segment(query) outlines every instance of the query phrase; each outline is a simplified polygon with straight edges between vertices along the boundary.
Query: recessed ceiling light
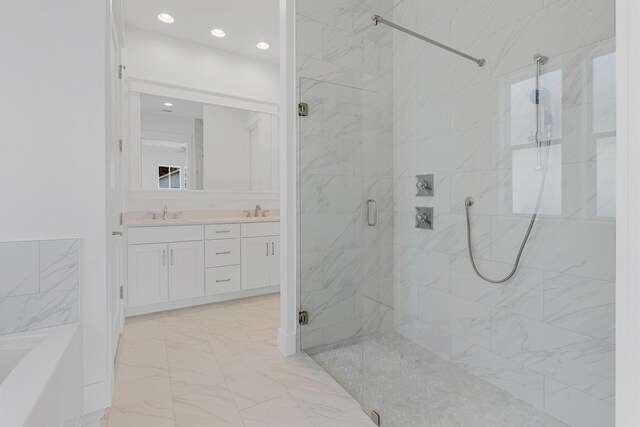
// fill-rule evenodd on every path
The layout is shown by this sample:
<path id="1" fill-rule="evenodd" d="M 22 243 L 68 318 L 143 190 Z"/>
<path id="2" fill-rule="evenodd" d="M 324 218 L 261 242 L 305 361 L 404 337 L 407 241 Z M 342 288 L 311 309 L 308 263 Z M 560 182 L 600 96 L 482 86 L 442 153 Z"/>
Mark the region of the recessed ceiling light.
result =
<path id="1" fill-rule="evenodd" d="M 226 33 L 221 29 L 217 28 L 215 28 L 211 30 L 211 33 L 213 36 L 221 38 L 221 37 L 225 37 Z"/>
<path id="2" fill-rule="evenodd" d="M 170 24 L 174 22 L 175 21 L 174 19 L 170 14 L 166 13 L 161 13 L 157 15 L 158 19 L 162 22 Z"/>
<path id="3" fill-rule="evenodd" d="M 172 107 L 173 105 L 173 103 L 169 102 L 165 102 L 163 105 L 167 107 Z"/>
<path id="4" fill-rule="evenodd" d="M 259 49 L 263 50 L 267 50 L 270 47 L 268 43 L 264 42 L 260 42 L 256 45 Z"/>

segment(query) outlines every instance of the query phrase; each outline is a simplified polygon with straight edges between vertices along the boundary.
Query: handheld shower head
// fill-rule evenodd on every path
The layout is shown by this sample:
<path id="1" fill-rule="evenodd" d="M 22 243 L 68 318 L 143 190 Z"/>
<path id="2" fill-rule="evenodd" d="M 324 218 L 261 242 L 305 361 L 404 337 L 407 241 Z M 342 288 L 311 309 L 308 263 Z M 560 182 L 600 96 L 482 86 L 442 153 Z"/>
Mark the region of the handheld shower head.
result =
<path id="1" fill-rule="evenodd" d="M 548 89 L 544 88 L 535 89 L 531 92 L 530 96 L 530 100 L 533 104 L 540 105 L 550 105 L 551 93 Z"/>
<path id="2" fill-rule="evenodd" d="M 543 113 L 542 120 L 542 124 L 547 131 L 550 131 L 550 128 L 553 124 L 553 117 L 551 111 L 551 93 L 548 89 L 544 88 L 535 89 L 531 92 L 530 96 L 530 100 L 534 105 L 542 107 Z"/>

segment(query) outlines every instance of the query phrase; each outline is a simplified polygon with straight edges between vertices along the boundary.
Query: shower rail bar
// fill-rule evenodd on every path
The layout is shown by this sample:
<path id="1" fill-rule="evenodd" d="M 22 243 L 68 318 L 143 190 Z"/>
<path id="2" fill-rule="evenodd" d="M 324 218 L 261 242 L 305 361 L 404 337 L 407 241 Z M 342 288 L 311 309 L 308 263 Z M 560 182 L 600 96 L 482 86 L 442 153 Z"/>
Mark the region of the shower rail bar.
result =
<path id="1" fill-rule="evenodd" d="M 379 15 L 374 15 L 372 19 L 375 27 L 379 24 L 384 24 L 388 26 L 403 32 L 417 38 L 467 59 L 472 61 L 476 63 L 479 67 L 483 67 L 486 63 L 486 59 L 479 59 L 474 57 L 429 38 L 392 22 Z"/>

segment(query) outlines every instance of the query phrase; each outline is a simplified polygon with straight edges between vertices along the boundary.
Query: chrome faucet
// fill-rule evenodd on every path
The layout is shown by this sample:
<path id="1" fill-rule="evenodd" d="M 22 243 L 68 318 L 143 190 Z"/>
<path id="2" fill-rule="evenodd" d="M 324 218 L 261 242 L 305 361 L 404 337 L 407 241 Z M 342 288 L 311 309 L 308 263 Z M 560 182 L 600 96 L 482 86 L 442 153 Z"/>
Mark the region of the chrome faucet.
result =
<path id="1" fill-rule="evenodd" d="M 164 206 L 163 215 L 163 220 L 167 220 L 168 210 L 168 206 L 166 205 Z"/>
<path id="2" fill-rule="evenodd" d="M 259 204 L 257 204 L 255 208 L 254 217 L 258 217 L 259 215 L 260 210 L 261 212 L 261 208 Z"/>

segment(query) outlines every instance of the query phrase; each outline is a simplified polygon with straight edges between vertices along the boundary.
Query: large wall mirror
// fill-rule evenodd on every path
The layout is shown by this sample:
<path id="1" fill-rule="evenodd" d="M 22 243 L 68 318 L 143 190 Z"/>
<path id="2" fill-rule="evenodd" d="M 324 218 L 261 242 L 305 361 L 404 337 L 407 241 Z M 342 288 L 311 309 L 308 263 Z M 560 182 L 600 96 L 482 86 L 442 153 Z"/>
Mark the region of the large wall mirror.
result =
<path id="1" fill-rule="evenodd" d="M 187 99 L 148 93 L 137 93 L 132 104 L 132 142 L 134 146 L 132 166 L 132 189 L 139 190 L 178 191 L 203 190 L 208 191 L 273 193 L 278 192 L 278 116 L 268 108 L 245 109 L 252 104 L 237 106 L 218 105 Z"/>

